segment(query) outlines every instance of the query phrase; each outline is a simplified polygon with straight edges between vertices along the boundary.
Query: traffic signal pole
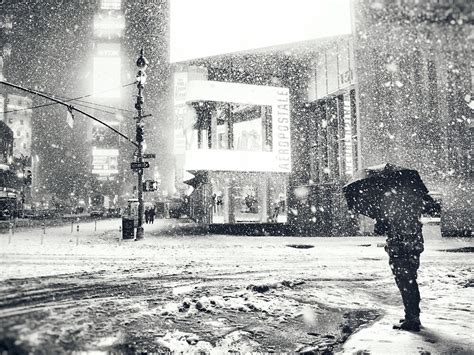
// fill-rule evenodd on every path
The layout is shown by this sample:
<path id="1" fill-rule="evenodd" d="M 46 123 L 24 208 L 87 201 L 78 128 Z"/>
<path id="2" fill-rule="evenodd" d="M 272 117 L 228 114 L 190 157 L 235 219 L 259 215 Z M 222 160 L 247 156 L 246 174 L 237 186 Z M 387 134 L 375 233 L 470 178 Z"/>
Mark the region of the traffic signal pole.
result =
<path id="1" fill-rule="evenodd" d="M 140 56 L 137 60 L 136 64 L 139 69 L 136 77 L 137 81 L 138 94 L 136 98 L 135 108 L 137 109 L 136 126 L 136 141 L 138 145 L 137 148 L 137 161 L 140 166 L 144 165 L 143 156 L 143 123 L 142 121 L 143 117 L 142 106 L 144 102 L 142 92 L 146 79 L 145 71 L 148 64 L 147 60 L 143 55 L 143 48 L 140 52 Z M 138 168 L 138 184 L 137 188 L 138 194 L 138 222 L 136 236 L 136 240 L 144 239 L 143 218 L 144 213 L 143 190 L 143 167 Z"/>

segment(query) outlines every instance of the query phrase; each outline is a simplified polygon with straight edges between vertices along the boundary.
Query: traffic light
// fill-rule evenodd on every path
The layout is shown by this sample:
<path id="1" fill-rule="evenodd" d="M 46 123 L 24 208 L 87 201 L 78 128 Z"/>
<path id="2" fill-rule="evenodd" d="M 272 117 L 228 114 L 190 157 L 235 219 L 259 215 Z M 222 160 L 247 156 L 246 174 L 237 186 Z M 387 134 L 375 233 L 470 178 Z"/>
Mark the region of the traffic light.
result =
<path id="1" fill-rule="evenodd" d="M 136 141 L 140 143 L 141 142 L 143 142 L 144 138 L 144 130 L 142 125 L 141 124 L 137 124 L 136 129 Z"/>

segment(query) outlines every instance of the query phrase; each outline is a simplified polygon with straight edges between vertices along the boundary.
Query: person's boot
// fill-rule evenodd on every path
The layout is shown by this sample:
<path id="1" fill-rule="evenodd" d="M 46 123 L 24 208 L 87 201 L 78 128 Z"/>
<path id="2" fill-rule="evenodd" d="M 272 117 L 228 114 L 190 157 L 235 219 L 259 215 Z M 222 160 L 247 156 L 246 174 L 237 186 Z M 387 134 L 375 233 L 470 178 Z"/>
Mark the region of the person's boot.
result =
<path id="1" fill-rule="evenodd" d="M 418 317 L 406 320 L 404 318 L 403 321 L 401 319 L 401 323 L 397 325 L 394 325 L 393 328 L 394 329 L 402 330 L 419 332 L 420 331 L 421 323 Z"/>

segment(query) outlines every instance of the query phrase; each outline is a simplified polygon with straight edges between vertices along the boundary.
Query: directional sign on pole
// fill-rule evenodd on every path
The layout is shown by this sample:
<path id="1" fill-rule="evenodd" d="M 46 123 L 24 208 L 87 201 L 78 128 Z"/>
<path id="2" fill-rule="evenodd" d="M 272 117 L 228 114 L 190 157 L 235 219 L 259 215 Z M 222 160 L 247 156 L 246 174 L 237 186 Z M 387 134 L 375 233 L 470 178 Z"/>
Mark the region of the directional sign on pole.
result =
<path id="1" fill-rule="evenodd" d="M 145 153 L 144 155 L 143 153 L 143 158 L 146 159 L 154 159 L 156 158 L 156 154 L 154 153 Z"/>
<path id="2" fill-rule="evenodd" d="M 132 162 L 131 165 L 131 169 L 138 169 L 149 168 L 150 165 L 149 162 Z"/>

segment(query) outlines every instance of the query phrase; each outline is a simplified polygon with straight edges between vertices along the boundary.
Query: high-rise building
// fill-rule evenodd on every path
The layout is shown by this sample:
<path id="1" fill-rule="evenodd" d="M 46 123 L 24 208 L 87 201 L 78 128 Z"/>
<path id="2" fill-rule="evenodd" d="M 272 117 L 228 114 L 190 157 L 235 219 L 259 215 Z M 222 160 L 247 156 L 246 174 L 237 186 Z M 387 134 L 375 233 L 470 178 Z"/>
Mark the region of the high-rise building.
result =
<path id="1" fill-rule="evenodd" d="M 31 147 L 32 143 L 32 124 L 31 120 L 32 116 L 32 112 L 31 108 L 33 103 L 32 99 L 26 96 L 15 95 L 13 94 L 8 94 L 7 99 L 7 111 L 5 114 L 5 122 L 12 130 L 14 134 L 13 149 L 13 154 L 14 158 L 30 158 L 32 153 Z"/>
<path id="2" fill-rule="evenodd" d="M 99 0 L 97 4 L 93 20 L 92 72 L 91 89 L 94 93 L 94 102 L 100 105 L 94 114 L 135 141 L 135 121 L 136 111 L 135 106 L 137 91 L 135 79 L 137 70 L 136 61 L 142 48 L 150 63 L 147 73 L 148 77 L 144 90 L 145 103 L 144 108 L 145 153 L 155 153 L 156 159 L 149 161 L 151 167 L 145 171 L 145 179 L 156 180 L 167 176 L 166 162 L 170 155 L 163 154 L 163 143 L 168 135 L 163 130 L 169 126 L 171 121 L 167 114 L 169 110 L 168 87 L 169 83 L 168 56 L 168 1 L 139 2 L 122 0 Z M 126 200 L 135 196 L 137 179 L 130 167 L 136 153 L 135 147 L 100 124 L 90 123 L 88 137 L 90 143 L 91 179 L 91 193 L 106 195 L 105 200 L 123 205 Z M 159 193 L 147 193 L 144 198 L 152 200 L 158 198 Z"/>
<path id="3" fill-rule="evenodd" d="M 121 100 L 124 95 L 123 88 L 123 60 L 122 41 L 125 24 L 121 0 L 99 0 L 97 4 L 97 8 L 93 18 L 92 86 L 93 99 L 98 105 L 93 111 L 93 115 L 100 118 L 104 122 L 120 131 L 122 117 L 117 109 L 123 104 Z M 119 197 L 121 193 L 121 184 L 125 171 L 119 168 L 120 146 L 120 137 L 106 127 L 95 121 L 91 121 L 89 125 L 90 150 L 89 154 L 90 158 L 91 187 L 89 199 L 93 209 L 114 207 L 119 204 Z M 105 111 L 105 107 L 113 108 Z"/>
<path id="4" fill-rule="evenodd" d="M 424 2 L 409 0 L 366 0 L 354 2 L 354 50 L 358 105 L 358 118 L 361 139 L 360 144 L 360 162 L 363 167 L 389 162 L 417 169 L 430 190 L 442 197 L 442 211 L 441 224 L 444 235 L 470 235 L 472 228 L 472 160 L 472 104 L 473 28 L 472 3 L 463 1 L 438 1 Z"/>

